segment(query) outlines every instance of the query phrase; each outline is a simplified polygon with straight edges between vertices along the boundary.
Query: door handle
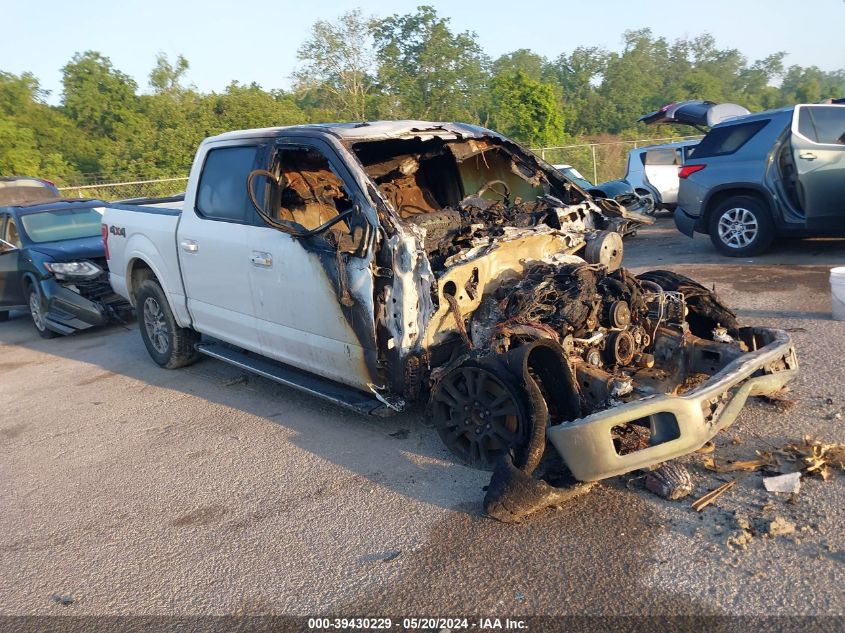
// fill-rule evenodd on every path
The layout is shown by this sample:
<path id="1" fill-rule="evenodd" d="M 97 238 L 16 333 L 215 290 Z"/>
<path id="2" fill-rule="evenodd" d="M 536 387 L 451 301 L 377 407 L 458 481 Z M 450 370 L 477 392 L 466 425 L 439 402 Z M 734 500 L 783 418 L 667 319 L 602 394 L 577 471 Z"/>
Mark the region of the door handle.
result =
<path id="1" fill-rule="evenodd" d="M 273 261 L 271 253 L 254 251 L 249 259 L 254 266 L 271 268 Z"/>
<path id="2" fill-rule="evenodd" d="M 199 246 L 197 242 L 193 240 L 188 239 L 180 240 L 180 247 L 186 252 L 190 253 L 194 253 L 198 252 Z"/>
<path id="3" fill-rule="evenodd" d="M 816 159 L 818 157 L 812 152 L 800 152 L 799 154 L 799 158 L 811 161 Z"/>

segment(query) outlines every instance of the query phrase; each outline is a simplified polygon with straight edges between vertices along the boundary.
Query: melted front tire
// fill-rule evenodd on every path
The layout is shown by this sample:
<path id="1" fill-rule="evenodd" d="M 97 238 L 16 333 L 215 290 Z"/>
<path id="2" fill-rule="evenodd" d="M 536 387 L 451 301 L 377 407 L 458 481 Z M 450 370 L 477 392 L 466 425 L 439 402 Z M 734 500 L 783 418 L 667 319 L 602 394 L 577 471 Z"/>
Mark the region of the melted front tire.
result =
<path id="1" fill-rule="evenodd" d="M 429 409 L 433 423 L 445 445 L 463 463 L 474 468 L 485 470 L 493 470 L 500 459 L 513 451 L 520 452 L 524 450 L 530 438 L 528 417 L 519 389 L 514 386 L 509 379 L 476 364 L 468 363 L 451 370 L 438 381 L 432 392 Z"/>

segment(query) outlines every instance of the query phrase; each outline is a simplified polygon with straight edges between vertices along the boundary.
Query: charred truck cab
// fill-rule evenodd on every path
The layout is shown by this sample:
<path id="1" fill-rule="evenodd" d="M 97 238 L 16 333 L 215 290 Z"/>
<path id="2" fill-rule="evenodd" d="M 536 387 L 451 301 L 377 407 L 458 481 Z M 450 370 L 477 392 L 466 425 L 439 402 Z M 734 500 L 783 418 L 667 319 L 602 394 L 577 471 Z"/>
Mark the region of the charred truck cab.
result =
<path id="1" fill-rule="evenodd" d="M 622 268 L 622 235 L 653 219 L 630 212 L 612 200 L 596 200 L 554 168 L 495 132 L 466 124 L 398 121 L 277 128 L 231 133 L 205 140 L 197 155 L 181 212 L 107 209 L 105 223 L 125 232 L 109 249 L 113 286 L 139 309 L 144 340 L 152 357 L 165 368 L 186 365 L 202 352 L 365 412 L 380 415 L 402 410 L 409 402 L 426 401 L 434 424 L 449 449 L 465 463 L 488 470 L 506 462 L 526 475 L 567 469 L 584 482 L 651 465 L 694 450 L 734 419 L 748 396 L 776 391 L 795 375 L 797 364 L 789 337 L 781 331 L 742 327 L 715 295 L 689 279 L 660 270 L 636 278 Z M 246 147 L 238 166 L 218 152 Z M 241 208 L 246 199 L 247 209 L 221 219 L 226 208 Z"/>

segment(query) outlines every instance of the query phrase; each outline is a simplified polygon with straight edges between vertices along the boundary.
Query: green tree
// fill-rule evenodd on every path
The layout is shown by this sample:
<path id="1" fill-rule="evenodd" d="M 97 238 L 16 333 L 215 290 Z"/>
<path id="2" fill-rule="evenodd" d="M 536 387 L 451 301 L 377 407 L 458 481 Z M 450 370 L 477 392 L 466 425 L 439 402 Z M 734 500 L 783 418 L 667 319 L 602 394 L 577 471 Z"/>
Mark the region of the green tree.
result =
<path id="1" fill-rule="evenodd" d="M 372 34 L 373 20 L 364 17 L 360 8 L 343 14 L 335 23 L 321 20 L 313 24 L 309 38 L 298 49 L 298 58 L 302 65 L 294 73 L 297 92 L 303 95 L 307 93 L 316 101 L 315 106 L 327 108 L 336 113 L 335 119 L 366 121 L 371 109 L 370 93 L 373 87 L 373 75 L 375 71 L 375 53 Z"/>
<path id="2" fill-rule="evenodd" d="M 610 53 L 598 93 L 601 97 L 599 116 L 596 124 L 599 128 L 612 133 L 618 133 L 633 126 L 638 118 L 644 113 L 660 106 L 666 100 L 662 72 L 667 65 L 668 53 L 668 43 L 662 38 L 654 38 L 649 28 L 635 31 L 627 31 L 624 35 L 624 48 L 622 53 Z"/>
<path id="3" fill-rule="evenodd" d="M 546 59 L 528 49 L 524 48 L 502 55 L 493 62 L 492 69 L 494 75 L 501 75 L 507 73 L 521 72 L 528 77 L 537 81 L 543 80 L 548 63 Z"/>
<path id="4" fill-rule="evenodd" d="M 567 132 L 574 135 L 601 130 L 598 120 L 600 100 L 595 85 L 606 69 L 609 55 L 604 49 L 596 47 L 578 47 L 569 54 L 562 54 L 548 65 L 545 74 L 547 78 L 554 81 L 560 86 L 561 96 L 561 107 L 564 112 Z"/>
<path id="5" fill-rule="evenodd" d="M 80 127 L 93 136 L 105 137 L 112 140 L 117 139 L 121 129 L 133 123 L 137 109 L 137 85 L 134 80 L 122 72 L 114 69 L 109 59 L 94 51 L 75 54 L 70 62 L 62 68 L 63 80 L 63 106 L 69 117 Z"/>
<path id="6" fill-rule="evenodd" d="M 150 86 L 156 94 L 163 94 L 176 95 L 184 91 L 181 81 L 189 68 L 189 63 L 182 55 L 178 55 L 174 66 L 170 63 L 166 54 L 159 52 L 156 57 L 156 64 L 149 76 L 149 82 Z"/>
<path id="7" fill-rule="evenodd" d="M 448 18 L 441 18 L 431 6 L 419 6 L 416 13 L 390 16 L 374 24 L 374 35 L 379 65 L 378 77 L 384 97 L 381 106 L 385 117 L 478 121 L 480 112 L 484 105 L 490 64 L 472 32 L 452 33 Z"/>
<path id="8" fill-rule="evenodd" d="M 788 68 L 784 75 L 780 90 L 782 100 L 787 104 L 802 103 L 817 103 L 823 99 L 834 98 L 842 98 L 845 94 L 845 69 L 833 72 L 825 72 L 815 66 L 804 68 L 793 65 Z"/>
<path id="9" fill-rule="evenodd" d="M 211 133 L 217 133 L 229 130 L 288 125 L 303 122 L 304 117 L 291 95 L 281 92 L 272 93 L 263 90 L 258 84 L 242 85 L 233 80 L 222 94 L 209 96 L 212 108 Z"/>
<path id="10" fill-rule="evenodd" d="M 521 71 L 498 74 L 491 80 L 491 106 L 489 120 L 491 127 L 512 138 L 533 147 L 559 144 L 563 136 L 563 121 L 554 86 L 530 77 Z"/>
<path id="11" fill-rule="evenodd" d="M 19 127 L 13 121 L 0 119 L 0 174 L 36 175 L 40 172 L 41 162 L 38 156 L 38 149 L 34 135 L 31 129 Z"/>

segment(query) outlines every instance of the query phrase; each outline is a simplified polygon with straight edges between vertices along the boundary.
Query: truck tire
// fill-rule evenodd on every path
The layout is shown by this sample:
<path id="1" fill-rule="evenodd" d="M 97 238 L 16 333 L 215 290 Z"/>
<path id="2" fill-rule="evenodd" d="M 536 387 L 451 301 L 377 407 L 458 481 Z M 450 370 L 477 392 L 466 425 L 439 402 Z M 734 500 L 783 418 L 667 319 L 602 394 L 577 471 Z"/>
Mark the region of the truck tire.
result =
<path id="1" fill-rule="evenodd" d="M 43 298 L 38 288 L 30 282 L 27 286 L 27 301 L 31 318 L 34 326 L 37 332 L 41 338 L 48 339 L 56 337 L 57 333 L 49 329 L 46 324 L 46 310 Z"/>
<path id="2" fill-rule="evenodd" d="M 752 196 L 740 195 L 730 197 L 719 204 L 710 217 L 709 232 L 712 243 L 720 253 L 733 257 L 743 257 L 761 254 L 771 246 L 775 237 L 775 227 L 768 209 L 763 202 Z"/>
<path id="3" fill-rule="evenodd" d="M 0 311 L 0 322 L 3 322 L 8 321 L 9 317 L 9 312 L 7 311 Z"/>
<path id="4" fill-rule="evenodd" d="M 136 293 L 136 305 L 140 332 L 148 353 L 157 364 L 168 369 L 175 369 L 189 365 L 196 361 L 199 355 L 195 347 L 200 339 L 200 334 L 193 329 L 179 327 L 173 315 L 164 291 L 154 279 L 147 279 L 140 284 Z"/>

